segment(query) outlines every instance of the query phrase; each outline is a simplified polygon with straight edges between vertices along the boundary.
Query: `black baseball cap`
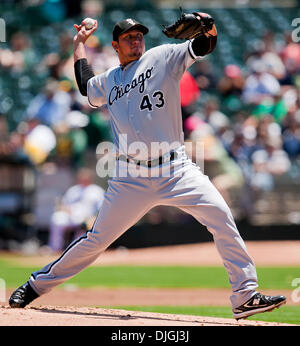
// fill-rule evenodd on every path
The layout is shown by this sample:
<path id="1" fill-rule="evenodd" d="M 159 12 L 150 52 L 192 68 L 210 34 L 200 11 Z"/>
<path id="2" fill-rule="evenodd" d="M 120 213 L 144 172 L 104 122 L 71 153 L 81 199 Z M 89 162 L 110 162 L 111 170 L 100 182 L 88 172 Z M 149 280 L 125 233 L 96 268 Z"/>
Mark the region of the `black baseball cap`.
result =
<path id="1" fill-rule="evenodd" d="M 149 29 L 148 28 L 137 21 L 133 19 L 129 18 L 124 20 L 123 20 L 115 24 L 113 31 L 113 40 L 116 41 L 117 41 L 119 36 L 124 33 L 131 30 L 137 30 L 141 31 L 144 35 L 148 33 L 149 31 Z"/>

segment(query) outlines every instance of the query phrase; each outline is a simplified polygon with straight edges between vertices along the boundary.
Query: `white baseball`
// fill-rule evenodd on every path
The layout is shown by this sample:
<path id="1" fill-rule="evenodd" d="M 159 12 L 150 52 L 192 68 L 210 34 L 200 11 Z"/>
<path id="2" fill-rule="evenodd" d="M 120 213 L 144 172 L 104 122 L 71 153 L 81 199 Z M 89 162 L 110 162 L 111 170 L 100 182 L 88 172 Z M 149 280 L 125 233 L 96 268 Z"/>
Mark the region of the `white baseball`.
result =
<path id="1" fill-rule="evenodd" d="M 91 18 L 87 17 L 89 18 L 85 18 L 83 21 L 85 25 L 85 27 L 87 30 L 92 29 L 95 23 L 95 20 Z"/>

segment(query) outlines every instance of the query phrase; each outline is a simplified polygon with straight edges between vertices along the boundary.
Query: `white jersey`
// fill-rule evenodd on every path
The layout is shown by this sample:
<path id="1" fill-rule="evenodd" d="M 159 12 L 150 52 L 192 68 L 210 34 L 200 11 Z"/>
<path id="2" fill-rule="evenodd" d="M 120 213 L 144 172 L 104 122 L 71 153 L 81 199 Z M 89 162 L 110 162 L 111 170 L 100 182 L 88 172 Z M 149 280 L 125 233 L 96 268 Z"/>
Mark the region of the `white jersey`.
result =
<path id="1" fill-rule="evenodd" d="M 130 63 L 123 68 L 119 66 L 111 69 L 90 79 L 88 83 L 88 98 L 91 106 L 98 107 L 106 103 L 111 116 L 111 123 L 114 143 L 119 153 L 128 154 L 120 141 L 120 135 L 125 135 L 127 144 L 141 142 L 146 145 L 145 156 L 141 159 L 149 159 L 151 155 L 151 143 L 158 142 L 177 143 L 177 147 L 183 144 L 184 140 L 182 125 L 179 82 L 186 69 L 197 59 L 192 50 L 192 46 L 190 41 L 180 44 L 166 44 L 151 49 L 144 53 L 140 59 Z"/>

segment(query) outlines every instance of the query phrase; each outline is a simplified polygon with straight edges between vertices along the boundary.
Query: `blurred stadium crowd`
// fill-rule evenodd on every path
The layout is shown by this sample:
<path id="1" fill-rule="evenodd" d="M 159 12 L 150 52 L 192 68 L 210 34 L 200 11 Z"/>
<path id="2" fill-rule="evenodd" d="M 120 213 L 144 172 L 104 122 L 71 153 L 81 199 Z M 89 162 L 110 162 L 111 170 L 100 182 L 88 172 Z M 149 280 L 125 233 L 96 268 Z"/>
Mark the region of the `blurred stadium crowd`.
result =
<path id="1" fill-rule="evenodd" d="M 108 114 L 105 110 L 96 110 L 89 107 L 86 99 L 79 94 L 73 73 L 72 39 L 75 32 L 73 25 L 88 16 L 99 19 L 100 29 L 87 42 L 88 59 L 97 75 L 119 62 L 110 44 L 113 24 L 124 17 L 135 17 L 151 28 L 146 38 L 146 47 L 169 42 L 161 33 L 160 24 L 167 24 L 179 15 L 178 9 L 158 8 L 158 1 L 137 1 L 129 8 L 124 3 L 87 0 L 87 1 L 6 1 L 0 4 L 1 14 L 7 24 L 7 41 L 0 45 L 0 227 L 11 232 L 17 225 L 8 216 L 21 215 L 20 224 L 27 224 L 29 229 L 35 224 L 42 204 L 51 212 L 55 209 L 56 200 L 75 182 L 76 173 L 83 167 L 89 167 L 95 170 L 97 144 L 111 139 Z M 300 223 L 299 205 L 300 151 L 300 43 L 292 40 L 291 19 L 300 16 L 299 3 L 295 2 L 295 7 L 283 9 L 273 8 L 271 1 L 266 1 L 267 8 L 233 8 L 201 9 L 213 15 L 219 32 L 217 48 L 213 54 L 195 63 L 183 77 L 181 83 L 181 99 L 185 137 L 187 141 L 204 143 L 204 169 L 233 209 L 237 218 L 250 218 L 266 209 L 272 209 L 273 214 L 266 222 L 279 222 L 276 218 L 285 208 L 289 208 L 286 223 Z M 144 220 L 156 223 L 170 214 L 156 210 L 148 215 Z M 261 19 L 268 11 L 271 20 L 263 25 Z M 43 214 L 41 225 L 46 227 L 49 214 Z M 283 192 L 287 194 L 284 199 L 288 206 L 282 204 Z M 50 202 L 46 198 L 51 191 L 53 197 Z M 260 197 L 271 196 L 267 202 Z M 105 182 L 97 180 L 105 188 Z M 47 180 L 52 174 L 53 180 Z"/>

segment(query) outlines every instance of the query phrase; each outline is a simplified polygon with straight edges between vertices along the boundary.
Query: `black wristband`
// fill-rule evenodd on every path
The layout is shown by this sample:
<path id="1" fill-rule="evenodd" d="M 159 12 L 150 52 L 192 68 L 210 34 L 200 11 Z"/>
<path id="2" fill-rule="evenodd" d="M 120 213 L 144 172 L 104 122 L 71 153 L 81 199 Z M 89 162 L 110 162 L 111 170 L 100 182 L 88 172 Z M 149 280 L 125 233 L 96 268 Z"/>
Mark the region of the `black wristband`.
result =
<path id="1" fill-rule="evenodd" d="M 203 56 L 208 54 L 212 52 L 216 46 L 217 40 L 217 36 L 206 37 L 205 35 L 201 35 L 193 40 L 192 44 L 192 48 L 195 55 L 199 56 Z"/>
<path id="2" fill-rule="evenodd" d="M 80 92 L 83 96 L 87 96 L 87 83 L 90 78 L 94 77 L 94 75 L 93 71 L 91 67 L 88 63 L 86 58 L 84 58 L 76 61 L 74 65 L 74 68 L 76 80 Z"/>

